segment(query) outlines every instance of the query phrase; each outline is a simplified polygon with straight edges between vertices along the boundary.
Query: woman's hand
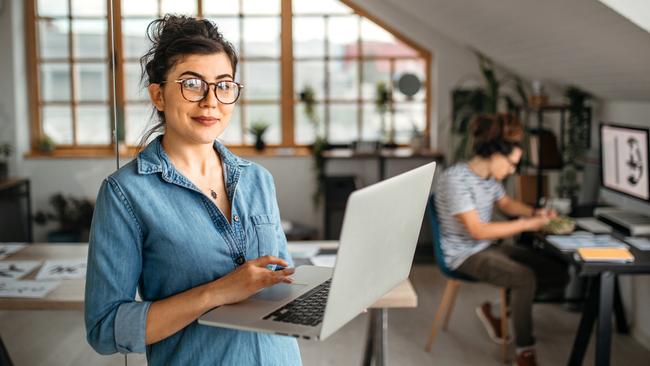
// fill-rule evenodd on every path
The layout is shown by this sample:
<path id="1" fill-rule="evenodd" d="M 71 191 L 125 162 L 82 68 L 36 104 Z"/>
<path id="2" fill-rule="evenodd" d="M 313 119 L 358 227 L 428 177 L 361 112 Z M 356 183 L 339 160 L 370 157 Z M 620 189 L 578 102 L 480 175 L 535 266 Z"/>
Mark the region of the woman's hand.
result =
<path id="1" fill-rule="evenodd" d="M 557 217 L 557 213 L 554 209 L 540 208 L 536 208 L 538 209 L 534 209 L 534 216 L 542 216 L 547 217 L 551 219 Z"/>
<path id="2" fill-rule="evenodd" d="M 214 296 L 218 297 L 216 306 L 235 303 L 242 301 L 264 288 L 274 285 L 281 282 L 288 283 L 292 283 L 292 279 L 289 276 L 294 273 L 295 268 L 287 268 L 275 271 L 268 269 L 267 266 L 273 264 L 288 267 L 288 263 L 278 257 L 270 256 L 265 256 L 246 262 L 234 271 L 212 283 Z"/>
<path id="3" fill-rule="evenodd" d="M 544 215 L 538 215 L 529 218 L 525 218 L 521 219 L 523 221 L 524 225 L 524 231 L 538 231 L 547 224 L 549 223 L 550 219 L 548 216 Z"/>

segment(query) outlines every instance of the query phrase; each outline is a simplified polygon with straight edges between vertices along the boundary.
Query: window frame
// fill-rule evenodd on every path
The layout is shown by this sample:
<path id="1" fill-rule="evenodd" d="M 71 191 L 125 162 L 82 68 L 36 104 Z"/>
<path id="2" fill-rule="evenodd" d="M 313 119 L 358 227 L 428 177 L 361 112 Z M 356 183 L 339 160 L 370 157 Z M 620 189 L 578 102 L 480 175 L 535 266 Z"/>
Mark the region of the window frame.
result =
<path id="1" fill-rule="evenodd" d="M 39 55 L 37 0 L 26 0 L 25 4 L 26 16 L 26 41 L 28 94 L 31 151 L 27 156 L 76 157 L 114 156 L 116 149 L 115 137 L 111 132 L 111 143 L 107 145 L 76 145 L 76 114 L 74 110 L 78 104 L 76 100 L 73 49 L 73 30 L 71 26 L 68 33 L 69 41 L 68 62 L 71 78 L 71 100 L 67 104 L 72 108 L 73 145 L 57 145 L 53 153 L 43 153 L 38 151 L 38 142 L 43 133 L 43 127 L 41 117 L 41 90 L 40 71 L 41 59 Z M 293 9 L 291 0 L 280 0 L 280 54 L 279 59 L 272 58 L 280 63 L 280 101 L 271 103 L 280 107 L 281 144 L 269 145 L 266 152 L 260 154 L 253 149 L 246 135 L 243 108 L 245 104 L 268 104 L 268 101 L 240 101 L 237 106 L 240 110 L 242 144 L 227 144 L 234 152 L 246 155 L 265 155 L 297 156 L 309 154 L 309 145 L 295 143 L 295 108 L 301 104 L 294 87 L 294 62 L 309 59 L 304 57 L 295 57 L 293 53 Z M 117 60 L 112 68 L 110 61 L 107 66 L 108 93 L 106 103 L 109 109 L 109 122 L 114 119 L 113 113 L 117 113 L 118 129 L 125 133 L 125 108 L 134 101 L 127 101 L 125 93 L 125 65 L 134 60 L 125 58 L 122 40 L 122 15 L 121 8 L 122 0 L 114 0 L 112 12 L 110 8 L 111 0 L 106 0 L 107 44 L 105 61 Z M 425 74 L 423 82 L 425 113 L 425 146 L 429 148 L 431 123 L 432 99 L 431 70 L 432 55 L 428 50 L 403 35 L 398 31 L 364 10 L 349 0 L 338 0 L 351 9 L 350 15 L 356 15 L 371 21 L 391 34 L 398 40 L 417 52 L 419 56 L 407 57 L 375 56 L 369 57 L 360 52 L 353 58 L 361 69 L 363 61 L 375 59 L 388 60 L 392 68 L 396 60 L 405 59 L 422 59 L 425 66 Z M 345 100 L 344 103 L 355 103 L 359 106 L 357 114 L 357 129 L 360 137 L 362 130 L 362 116 L 364 104 L 370 101 L 361 96 L 362 74 L 358 72 L 359 97 L 355 100 Z M 122 155 L 131 156 L 137 151 L 133 145 L 119 151 Z M 197 0 L 197 17 L 203 18 L 203 0 Z M 326 69 L 329 61 L 335 60 L 327 55 L 323 57 L 314 57 L 313 60 L 324 61 Z M 68 0 L 68 13 L 67 18 L 70 24 L 73 18 L 71 6 L 72 0 Z M 394 108 L 390 108 L 389 124 L 394 123 L 395 115 Z M 318 102 L 326 105 L 337 100 L 320 98 Z M 245 54 L 240 60 L 272 59 L 252 57 L 246 58 Z M 111 48 L 111 31 L 114 35 L 115 49 Z M 310 13 L 309 16 L 323 17 L 327 14 Z M 113 68 L 115 72 L 115 92 L 113 88 Z M 407 104 L 408 100 L 396 103 Z M 359 31 L 359 40 L 363 37 Z M 240 42 L 245 42 L 240 35 Z M 161 11 L 159 4 L 157 14 Z"/>

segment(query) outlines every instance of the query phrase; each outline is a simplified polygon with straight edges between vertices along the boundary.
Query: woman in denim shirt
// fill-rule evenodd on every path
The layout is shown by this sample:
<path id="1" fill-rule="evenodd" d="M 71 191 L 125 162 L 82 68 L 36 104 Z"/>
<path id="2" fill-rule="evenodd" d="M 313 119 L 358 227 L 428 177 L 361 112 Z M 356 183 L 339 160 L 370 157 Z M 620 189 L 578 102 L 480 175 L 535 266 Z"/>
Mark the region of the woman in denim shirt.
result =
<path id="1" fill-rule="evenodd" d="M 286 250 L 286 239 L 282 231 L 272 175 L 264 168 L 235 156 L 216 140 L 227 126 L 242 86 L 234 82 L 237 60 L 234 47 L 222 37 L 214 23 L 187 17 L 167 16 L 151 23 L 147 32 L 154 46 L 141 60 L 149 91 L 159 122 L 145 137 L 143 141 L 155 131 L 163 131 L 135 159 L 107 178 L 100 188 L 91 230 L 85 299 L 85 316 L 88 343 L 100 354 L 146 352 L 149 365 L 301 365 L 300 353 L 295 339 L 286 337 L 199 325 L 196 319 L 211 308 L 244 300 L 262 288 L 281 282 L 291 283 L 292 268 L 275 271 L 267 267 L 293 266 Z M 136 287 L 143 301 L 135 301 Z"/>

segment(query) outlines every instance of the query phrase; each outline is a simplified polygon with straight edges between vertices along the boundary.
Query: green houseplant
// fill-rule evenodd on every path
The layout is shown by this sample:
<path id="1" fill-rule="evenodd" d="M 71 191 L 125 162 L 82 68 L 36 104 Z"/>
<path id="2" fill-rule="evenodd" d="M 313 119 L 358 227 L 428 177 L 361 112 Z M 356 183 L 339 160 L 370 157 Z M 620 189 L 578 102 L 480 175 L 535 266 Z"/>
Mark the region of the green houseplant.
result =
<path id="1" fill-rule="evenodd" d="M 387 134 L 386 121 L 386 114 L 390 109 L 390 105 L 391 101 L 390 92 L 387 85 L 384 81 L 379 81 L 376 83 L 375 98 L 375 103 L 376 109 L 379 114 L 381 123 L 380 126 L 380 135 L 383 142 L 393 143 L 394 139 L 393 132 L 392 128 L 388 129 L 390 130 Z"/>
<path id="2" fill-rule="evenodd" d="M 263 138 L 265 132 L 266 132 L 270 125 L 266 122 L 262 120 L 257 120 L 249 127 L 249 132 L 255 136 L 255 149 L 259 151 L 263 150 L 267 146 Z"/>
<path id="3" fill-rule="evenodd" d="M 13 146 L 9 143 L 0 143 L 0 180 L 8 179 L 8 160 L 13 152 Z"/>
<path id="4" fill-rule="evenodd" d="M 453 159 L 457 161 L 467 158 L 471 152 L 472 143 L 469 129 L 471 121 L 480 114 L 493 114 L 501 112 L 515 113 L 528 105 L 527 93 L 521 78 L 516 75 L 507 73 L 499 78 L 493 61 L 484 55 L 477 52 L 478 65 L 482 76 L 483 85 L 472 88 L 455 88 L 452 92 L 452 129 Z M 510 86 L 512 90 L 506 90 L 505 86 Z"/>
<path id="5" fill-rule="evenodd" d="M 300 101 L 304 104 L 304 112 L 306 117 L 311 124 L 314 130 L 315 136 L 314 142 L 312 146 L 313 167 L 316 179 L 316 189 L 311 197 L 315 207 L 319 206 L 321 196 L 324 191 L 324 171 L 325 161 L 322 153 L 327 149 L 328 145 L 327 139 L 323 135 L 321 131 L 319 118 L 315 108 L 316 102 L 316 95 L 314 90 L 311 86 L 306 85 L 299 94 Z"/>
<path id="6" fill-rule="evenodd" d="M 60 193 L 50 196 L 49 202 L 52 210 L 40 210 L 36 212 L 33 218 L 35 223 L 39 225 L 44 225 L 50 222 L 54 222 L 58 224 L 58 228 L 47 233 L 48 242 L 79 242 L 88 240 L 88 234 L 91 224 L 94 209 L 94 205 L 92 201 L 83 198 L 67 197 Z"/>

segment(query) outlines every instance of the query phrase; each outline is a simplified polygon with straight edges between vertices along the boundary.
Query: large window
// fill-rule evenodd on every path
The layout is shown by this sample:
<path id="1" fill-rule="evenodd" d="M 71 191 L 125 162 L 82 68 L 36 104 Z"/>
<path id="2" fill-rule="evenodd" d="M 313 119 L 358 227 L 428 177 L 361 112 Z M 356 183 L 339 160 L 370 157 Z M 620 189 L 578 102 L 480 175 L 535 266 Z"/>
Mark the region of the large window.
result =
<path id="1" fill-rule="evenodd" d="M 235 45 L 241 59 L 236 78 L 246 86 L 229 127 L 221 139 L 231 146 L 246 146 L 253 142 L 247 131 L 252 123 L 261 121 L 271 124 L 265 139 L 272 146 L 293 147 L 313 143 L 316 132 L 306 116 L 299 95 L 306 86 L 315 90 L 317 118 L 322 121 L 320 133 L 334 143 L 347 143 L 357 140 L 390 140 L 406 144 L 414 128 L 423 131 L 427 128 L 429 103 L 428 78 L 431 57 L 423 49 L 379 25 L 350 4 L 334 0 L 172 0 L 112 1 L 115 21 L 111 21 L 110 0 L 28 0 L 26 8 L 31 19 L 27 37 L 33 37 L 33 46 L 28 46 L 32 72 L 32 140 L 34 144 L 45 134 L 51 137 L 61 151 L 89 152 L 112 149 L 112 106 L 115 102 L 119 139 L 132 146 L 137 144 L 143 132 L 151 123 L 152 108 L 140 76 L 139 58 L 150 46 L 144 32 L 150 21 L 167 13 L 180 13 L 210 19 L 216 22 L 226 37 Z M 406 73 L 414 74 L 423 82 L 424 88 L 414 96 L 405 96 L 394 87 L 397 79 Z M 384 114 L 376 106 L 378 84 L 385 85 L 390 100 Z M 112 57 L 118 61 L 115 66 L 116 91 L 113 100 L 112 71 L 108 60 Z M 114 24 L 115 55 L 111 54 L 110 23 Z"/>

